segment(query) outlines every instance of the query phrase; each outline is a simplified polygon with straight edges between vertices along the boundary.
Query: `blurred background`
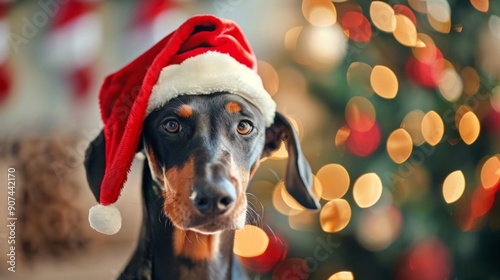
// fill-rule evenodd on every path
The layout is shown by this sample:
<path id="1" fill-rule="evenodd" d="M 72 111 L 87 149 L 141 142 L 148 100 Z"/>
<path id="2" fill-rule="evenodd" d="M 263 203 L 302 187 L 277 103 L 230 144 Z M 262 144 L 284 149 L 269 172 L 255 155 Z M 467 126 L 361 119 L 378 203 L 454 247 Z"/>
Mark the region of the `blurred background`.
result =
<path id="1" fill-rule="evenodd" d="M 102 128 L 97 100 L 98 91 L 105 76 L 117 70 L 142 53 L 192 15 L 206 13 L 235 20 L 242 28 L 259 59 L 259 72 L 268 91 L 295 126 L 315 176 L 314 192 L 321 201 L 322 210 L 314 212 L 302 209 L 283 188 L 282 176 L 287 154 L 282 149 L 263 162 L 249 186 L 250 200 L 256 211 L 248 216 L 253 223 L 235 236 L 235 252 L 254 279 L 500 279 L 500 182 L 500 2 L 491 0 L 405 0 L 401 1 L 279 0 L 147 0 L 70 0 L 4 1 L 0 2 L 0 206 L 0 279 L 114 279 L 125 265 L 137 241 L 141 217 L 140 180 L 143 158 L 137 156 L 119 205 L 124 217 L 122 229 L 116 236 L 103 236 L 90 230 L 86 220 L 88 208 L 96 203 L 87 185 L 82 163 L 86 147 Z M 8 168 L 15 168 L 16 273 L 9 272 L 9 238 L 12 234 L 7 227 Z"/>

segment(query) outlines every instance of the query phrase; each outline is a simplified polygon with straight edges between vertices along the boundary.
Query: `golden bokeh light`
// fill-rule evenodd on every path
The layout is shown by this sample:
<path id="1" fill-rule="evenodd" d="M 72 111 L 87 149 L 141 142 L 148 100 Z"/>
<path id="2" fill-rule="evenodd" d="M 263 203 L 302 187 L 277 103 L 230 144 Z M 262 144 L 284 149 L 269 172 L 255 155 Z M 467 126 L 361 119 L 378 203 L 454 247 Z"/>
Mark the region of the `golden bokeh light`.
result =
<path id="1" fill-rule="evenodd" d="M 267 234 L 260 228 L 255 226 L 249 225 L 245 225 L 243 229 L 235 231 L 234 243 L 233 252 L 237 255 L 243 257 L 253 257 L 262 255 L 265 251 L 269 243 L 269 238 Z"/>
<path id="2" fill-rule="evenodd" d="M 302 12 L 307 21 L 313 25 L 317 26 L 322 27 L 330 26 L 335 24 L 337 20 L 337 15 L 335 7 L 331 1 L 327 0 L 302 0 Z"/>
<path id="3" fill-rule="evenodd" d="M 408 0 L 408 4 L 416 11 L 422 13 L 427 13 L 427 0 Z"/>
<path id="4" fill-rule="evenodd" d="M 438 82 L 438 86 L 441 94 L 444 98 L 450 102 L 455 102 L 460 98 L 463 88 L 463 83 L 461 78 L 459 74 L 452 68 L 446 68 L 441 74 Z"/>
<path id="5" fill-rule="evenodd" d="M 480 79 L 479 75 L 475 69 L 471 67 L 467 66 L 467 67 L 463 68 L 461 72 L 461 77 L 463 81 L 464 91 L 468 96 L 472 96 L 473 95 L 479 90 L 480 84 Z"/>
<path id="6" fill-rule="evenodd" d="M 284 39 L 285 48 L 290 51 L 292 51 L 296 50 L 298 38 L 303 29 L 303 26 L 298 26 L 292 28 L 285 33 L 285 41 Z"/>
<path id="7" fill-rule="evenodd" d="M 350 65 L 347 71 L 346 77 L 348 85 L 354 90 L 358 88 L 361 89 L 361 93 L 365 96 L 369 97 L 374 93 L 370 84 L 370 76 L 372 71 L 372 67 L 365 63 L 361 62 L 354 62 L 350 64 Z"/>
<path id="8" fill-rule="evenodd" d="M 298 44 L 299 38 L 304 28 L 303 26 L 298 26 L 292 28 L 285 33 L 284 43 L 285 47 L 289 52 L 294 61 L 300 64 L 306 65 L 309 64 L 308 60 L 305 58 L 303 52 L 298 49 Z"/>
<path id="9" fill-rule="evenodd" d="M 354 277 L 352 272 L 348 271 L 340 271 L 332 275 L 327 279 L 329 280 L 354 280 Z"/>
<path id="10" fill-rule="evenodd" d="M 290 211 L 290 215 L 288 217 L 288 221 L 290 228 L 294 229 L 295 230 L 306 231 L 310 231 L 314 230 L 317 222 L 317 215 L 318 214 L 313 211 L 309 210 L 305 209 L 307 210 L 294 210 Z"/>
<path id="11" fill-rule="evenodd" d="M 451 18 L 451 11 L 450 6 L 447 0 L 428 0 L 427 3 L 427 15 L 433 19 L 437 22 L 441 23 L 445 23 L 450 22 Z"/>
<path id="12" fill-rule="evenodd" d="M 433 64 L 436 59 L 436 54 L 438 50 L 436 46 L 435 45 L 434 41 L 429 35 L 422 33 L 418 33 L 418 40 L 421 41 L 424 46 L 416 46 L 412 48 L 412 52 L 415 58 L 422 63 L 427 64 Z"/>
<path id="13" fill-rule="evenodd" d="M 338 147 L 344 145 L 348 138 L 350 134 L 350 128 L 346 126 L 342 126 L 337 132 L 335 138 L 335 146 Z"/>
<path id="14" fill-rule="evenodd" d="M 414 24 L 411 19 L 404 15 L 400 14 L 396 14 L 396 27 L 393 34 L 397 41 L 403 45 L 411 47 L 415 46 L 417 42 L 417 33 L 416 28 Z"/>
<path id="15" fill-rule="evenodd" d="M 399 85 L 398 84 L 398 80 L 396 76 L 392 70 L 385 66 L 380 65 L 376 65 L 373 69 L 371 73 L 370 80 L 371 85 L 375 93 L 384 98 L 388 99 L 392 99 L 396 97 L 398 90 Z"/>
<path id="16" fill-rule="evenodd" d="M 386 248 L 399 236 L 402 225 L 402 216 L 397 208 L 384 206 L 382 207 L 377 207 L 363 211 L 358 223 L 358 229 L 356 232 L 356 236 L 362 246 L 372 251 L 379 251 Z"/>
<path id="17" fill-rule="evenodd" d="M 388 4 L 384 2 L 380 1 L 373 1 L 370 6 L 370 16 L 374 25 L 381 30 L 385 32 L 393 32 L 396 27 L 396 19 L 394 9 Z"/>
<path id="18" fill-rule="evenodd" d="M 320 222 L 321 226 L 324 231 L 329 233 L 338 232 L 345 228 L 348 224 L 351 218 L 351 208 L 349 204 L 346 200 L 342 199 L 334 199 L 325 204 L 322 208 L 320 214 Z"/>
<path id="19" fill-rule="evenodd" d="M 263 85 L 267 92 L 272 96 L 274 96 L 278 90 L 279 86 L 279 77 L 277 72 L 273 66 L 265 61 L 259 60 L 257 65 L 258 71 L 259 76 L 262 78 Z"/>
<path id="20" fill-rule="evenodd" d="M 400 164 L 407 160 L 411 154 L 413 148 L 413 144 L 412 139 L 409 133 L 405 129 L 401 128 L 397 129 L 390 134 L 387 140 L 386 148 L 389 155 L 391 159 L 395 162 Z"/>
<path id="21" fill-rule="evenodd" d="M 292 209 L 289 207 L 283 199 L 282 192 L 283 192 L 282 188 L 284 188 L 284 184 L 277 184 L 274 189 L 272 195 L 272 200 L 274 208 L 279 212 L 284 215 L 289 215 Z"/>
<path id="22" fill-rule="evenodd" d="M 479 11 L 484 13 L 488 12 L 489 8 L 489 0 L 470 0 L 471 3 L 474 8 Z"/>
<path id="23" fill-rule="evenodd" d="M 417 41 L 414 47 L 415 48 L 425 48 L 426 46 L 425 42 L 422 40 L 420 39 L 422 38 L 417 37 Z"/>
<path id="24" fill-rule="evenodd" d="M 492 188 L 493 187 L 499 182 L 500 178 L 500 155 L 497 155 L 490 157 L 483 165 L 481 169 L 480 177 L 483 188 L 488 189 Z"/>
<path id="25" fill-rule="evenodd" d="M 424 138 L 429 145 L 434 146 L 438 144 L 441 140 L 444 134 L 444 124 L 440 116 L 434 111 L 430 111 L 425 114 L 422 120 L 421 127 L 422 134 Z"/>
<path id="26" fill-rule="evenodd" d="M 373 173 L 366 173 L 358 178 L 355 182 L 353 188 L 353 196 L 355 201 L 359 207 L 363 208 L 367 208 L 374 205 L 380 198 L 382 193 L 382 184 L 381 180 L 377 174 Z"/>
<path id="27" fill-rule="evenodd" d="M 464 192 L 466 184 L 464 174 L 460 169 L 449 174 L 444 181 L 442 191 L 443 196 L 446 203 L 450 204 L 455 202 L 461 197 Z"/>
<path id="28" fill-rule="evenodd" d="M 500 86 L 496 86 L 492 91 L 490 99 L 490 102 L 492 107 L 495 111 L 500 112 Z"/>
<path id="29" fill-rule="evenodd" d="M 459 125 L 459 132 L 462 139 L 467 145 L 470 145 L 476 141 L 480 133 L 480 124 L 479 120 L 472 110 L 464 114 L 461 119 Z"/>
<path id="30" fill-rule="evenodd" d="M 350 179 L 349 174 L 343 166 L 339 164 L 327 164 L 319 169 L 317 173 L 316 178 L 320 181 L 323 188 L 322 196 L 321 197 L 326 200 L 330 200 L 340 198 L 345 195 L 348 190 L 350 183 Z"/>
<path id="31" fill-rule="evenodd" d="M 308 65 L 314 69 L 320 70 L 324 70 L 339 63 L 343 58 L 346 52 L 346 45 L 347 39 L 342 28 L 336 23 L 335 25 L 324 27 L 311 26 L 303 29 L 298 38 L 296 52 L 302 60 L 297 62 Z"/>
<path id="32" fill-rule="evenodd" d="M 444 22 L 439 21 L 433 17 L 429 12 L 427 15 L 427 18 L 429 22 L 429 23 L 433 29 L 441 33 L 442 33 L 446 34 L 450 32 L 451 28 L 451 21 L 449 18 L 448 21 Z"/>
<path id="33" fill-rule="evenodd" d="M 421 127 L 423 118 L 424 118 L 425 114 L 424 112 L 418 109 L 411 111 L 406 115 L 401 124 L 401 128 L 405 129 L 409 134 L 413 142 L 413 145 L 418 146 L 422 145 L 425 141 L 425 140 L 422 133 Z"/>
<path id="34" fill-rule="evenodd" d="M 376 118 L 376 114 L 375 109 L 371 102 L 367 98 L 356 96 L 351 98 L 348 102 L 346 106 L 345 113 L 346 121 L 351 129 L 354 129 L 361 132 L 369 131 L 373 126 L 375 122 Z"/>

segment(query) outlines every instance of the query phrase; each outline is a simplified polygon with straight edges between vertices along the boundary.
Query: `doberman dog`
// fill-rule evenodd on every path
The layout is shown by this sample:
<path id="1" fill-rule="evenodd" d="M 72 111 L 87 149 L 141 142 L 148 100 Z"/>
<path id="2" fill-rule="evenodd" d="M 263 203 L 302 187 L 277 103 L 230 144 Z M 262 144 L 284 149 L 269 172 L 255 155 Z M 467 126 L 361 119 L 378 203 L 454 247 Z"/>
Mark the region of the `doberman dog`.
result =
<path id="1" fill-rule="evenodd" d="M 143 222 L 137 247 L 130 261 L 118 279 L 245 279 L 246 275 L 233 253 L 234 230 L 242 228 L 246 221 L 247 204 L 246 189 L 262 158 L 267 157 L 284 142 L 289 156 L 284 180 L 288 192 L 300 203 L 309 209 L 316 209 L 320 206 L 311 193 L 312 176 L 310 166 L 302 154 L 297 135 L 290 123 L 280 114 L 276 112 L 274 124 L 266 128 L 261 113 L 254 105 L 237 95 L 222 92 L 209 95 L 178 96 L 154 111 L 145 119 L 138 151 L 145 154 L 147 161 L 143 168 L 142 190 L 144 202 L 143 207 Z M 105 165 L 105 140 L 102 132 L 88 147 L 85 162 L 88 182 L 96 198 L 100 196 L 100 187 Z"/>

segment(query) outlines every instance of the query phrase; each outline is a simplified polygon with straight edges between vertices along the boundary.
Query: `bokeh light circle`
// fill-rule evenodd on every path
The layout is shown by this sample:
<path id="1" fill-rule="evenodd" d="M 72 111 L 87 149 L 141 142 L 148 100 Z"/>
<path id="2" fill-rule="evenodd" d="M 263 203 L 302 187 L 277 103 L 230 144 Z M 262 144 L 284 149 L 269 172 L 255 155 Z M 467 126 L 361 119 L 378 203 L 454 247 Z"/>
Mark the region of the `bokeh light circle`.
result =
<path id="1" fill-rule="evenodd" d="M 406 115 L 401 124 L 401 128 L 405 129 L 409 134 L 410 135 L 414 145 L 419 146 L 426 142 L 422 134 L 421 126 L 423 118 L 424 118 L 425 114 L 424 112 L 418 109 L 415 110 L 411 111 Z"/>
<path id="2" fill-rule="evenodd" d="M 371 26 L 368 20 L 362 13 L 355 11 L 349 11 L 343 16 L 342 21 L 342 26 L 347 37 L 354 41 L 358 42 L 363 43 L 370 41 L 372 35 L 372 31 Z"/>
<path id="3" fill-rule="evenodd" d="M 375 173 L 366 173 L 358 178 L 355 182 L 353 188 L 353 196 L 355 201 L 359 207 L 363 208 L 367 208 L 374 205 L 380 198 L 382 194 L 382 182 L 379 176 Z"/>
<path id="4" fill-rule="evenodd" d="M 402 216 L 399 210 L 393 207 L 384 206 L 382 207 L 377 207 L 369 209 L 363 211 L 358 223 L 358 228 L 356 232 L 356 236 L 361 245 L 367 249 L 373 251 L 379 251 L 388 247 L 400 234 L 402 225 Z"/>
<path id="5" fill-rule="evenodd" d="M 253 257 L 261 255 L 266 250 L 269 243 L 269 238 L 265 232 L 260 228 L 255 226 L 249 225 L 245 225 L 243 229 L 235 231 L 234 243 L 233 252 L 237 255 L 243 257 Z"/>
<path id="6" fill-rule="evenodd" d="M 375 93 L 384 98 L 388 99 L 392 99 L 396 97 L 398 90 L 399 85 L 398 84 L 398 80 L 396 76 L 393 71 L 389 68 L 381 65 L 377 65 L 372 70 L 370 78 L 370 82 Z"/>
<path id="7" fill-rule="evenodd" d="M 356 130 L 360 132 L 365 132 L 370 130 L 373 126 L 375 122 L 376 116 L 375 108 L 369 100 L 363 97 L 357 96 L 351 98 L 348 102 L 346 106 L 345 113 L 346 121 L 351 129 Z"/>
<path id="8" fill-rule="evenodd" d="M 279 77 L 277 72 L 273 66 L 267 62 L 259 60 L 258 63 L 258 73 L 261 78 L 262 78 L 262 82 L 265 89 L 271 96 L 274 96 L 278 90 L 279 86 Z"/>
<path id="9" fill-rule="evenodd" d="M 440 116 L 434 111 L 430 111 L 425 114 L 422 120 L 421 128 L 423 137 L 429 145 L 434 146 L 438 144 L 441 140 L 444 134 L 444 124 Z"/>
<path id="10" fill-rule="evenodd" d="M 483 188 L 488 189 L 492 188 L 498 184 L 500 180 L 500 155 L 496 155 L 487 159 L 484 163 L 481 169 L 480 175 L 481 183 L 483 187 Z"/>
<path id="11" fill-rule="evenodd" d="M 460 169 L 449 174 L 445 179 L 443 185 L 442 192 L 445 202 L 449 204 L 456 202 L 460 198 L 464 192 L 466 184 L 464 174 Z"/>
<path id="12" fill-rule="evenodd" d="M 327 0 L 302 0 L 302 10 L 303 14 L 307 21 L 313 25 L 317 26 L 322 27 L 330 26 L 335 24 L 337 20 L 337 15 L 335 7 L 331 1 Z"/>
<path id="13" fill-rule="evenodd" d="M 327 279 L 329 280 L 354 280 L 354 276 L 352 272 L 348 271 L 340 271 L 332 275 Z"/>
<path id="14" fill-rule="evenodd" d="M 415 46 L 417 42 L 417 33 L 415 25 L 407 16 L 400 14 L 396 14 L 396 27 L 393 34 L 397 41 L 403 45 L 411 47 Z"/>
<path id="15" fill-rule="evenodd" d="M 396 27 L 396 20 L 395 13 L 392 7 L 388 4 L 384 2 L 380 1 L 373 1 L 370 6 L 370 16 L 374 25 L 381 30 L 385 32 L 393 32 Z"/>
<path id="16" fill-rule="evenodd" d="M 480 133 L 480 124 L 479 120 L 475 114 L 471 111 L 464 113 L 459 123 L 459 132 L 462 139 L 467 145 L 470 145 L 475 142 L 478 137 Z"/>
<path id="17" fill-rule="evenodd" d="M 328 200 L 340 198 L 345 195 L 348 190 L 350 183 L 350 179 L 349 174 L 343 166 L 339 164 L 327 164 L 319 169 L 316 176 L 321 183 L 323 189 L 322 198 Z"/>
<path id="18" fill-rule="evenodd" d="M 463 88 L 463 83 L 461 78 L 459 74 L 452 68 L 446 68 L 442 73 L 438 81 L 438 86 L 441 94 L 444 98 L 450 102 L 454 102 L 458 100 L 462 94 Z"/>
<path id="19" fill-rule="evenodd" d="M 392 160 L 397 163 L 402 163 L 406 161 L 410 156 L 413 149 L 413 142 L 411 136 L 405 129 L 401 128 L 397 129 L 390 134 L 387 140 L 386 148 L 389 155 Z"/>
<path id="20" fill-rule="evenodd" d="M 360 93 L 366 96 L 370 96 L 374 93 L 370 84 L 370 78 L 372 70 L 372 67 L 365 63 L 361 62 L 354 62 L 350 64 L 350 65 L 347 71 L 346 77 L 348 85 L 352 90 Z"/>
<path id="21" fill-rule="evenodd" d="M 323 230 L 330 233 L 341 231 L 343 229 L 347 226 L 351 218 L 352 213 L 351 208 L 349 204 L 346 200 L 342 199 L 334 199 L 325 204 L 322 208 L 320 214 L 320 223 Z"/>

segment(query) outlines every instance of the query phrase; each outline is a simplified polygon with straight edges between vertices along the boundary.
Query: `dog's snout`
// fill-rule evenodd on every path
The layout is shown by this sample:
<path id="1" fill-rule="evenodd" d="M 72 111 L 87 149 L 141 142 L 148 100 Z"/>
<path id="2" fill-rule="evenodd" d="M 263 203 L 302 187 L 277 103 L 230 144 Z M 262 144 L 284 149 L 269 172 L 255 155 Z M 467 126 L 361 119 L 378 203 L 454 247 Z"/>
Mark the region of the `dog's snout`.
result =
<path id="1" fill-rule="evenodd" d="M 227 179 L 224 179 L 217 182 L 203 182 L 199 183 L 194 187 L 192 192 L 190 198 L 193 204 L 201 213 L 209 215 L 210 214 L 221 214 L 229 210 L 233 205 L 236 198 L 236 190 L 234 185 Z"/>

